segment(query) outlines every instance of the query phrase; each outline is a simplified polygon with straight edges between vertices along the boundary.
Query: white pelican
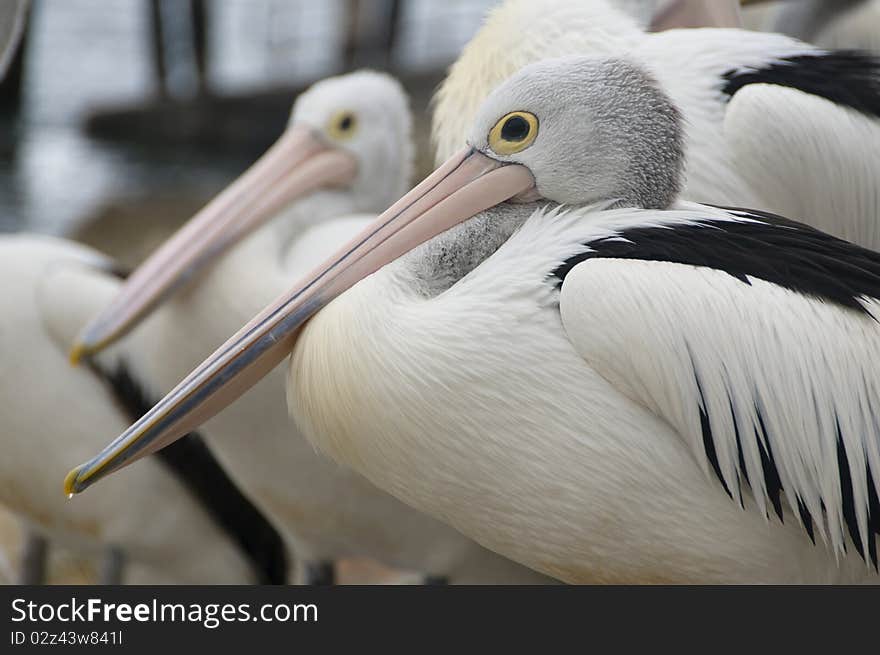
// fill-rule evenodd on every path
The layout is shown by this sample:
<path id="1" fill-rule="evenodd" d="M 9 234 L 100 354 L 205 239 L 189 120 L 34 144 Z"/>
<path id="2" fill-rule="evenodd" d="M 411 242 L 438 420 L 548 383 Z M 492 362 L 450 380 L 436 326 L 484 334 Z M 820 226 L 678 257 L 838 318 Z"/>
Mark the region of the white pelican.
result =
<path id="1" fill-rule="evenodd" d="M 493 550 L 568 582 L 876 582 L 876 540 L 880 511 L 880 425 L 874 411 L 880 384 L 880 255 L 802 225 L 765 213 L 676 202 L 684 160 L 682 118 L 661 87 L 638 63 L 616 58 L 571 57 L 529 65 L 493 92 L 477 116 L 466 147 L 378 218 L 370 227 L 247 324 L 146 415 L 92 460 L 68 474 L 71 493 L 160 447 L 217 410 L 293 349 L 287 397 L 294 417 L 316 446 L 403 500 L 450 523 Z"/>
<path id="2" fill-rule="evenodd" d="M 466 46 L 435 97 L 433 132 L 439 162 L 448 158 L 463 141 L 481 103 L 493 88 L 528 63 L 563 55 L 623 53 L 648 67 L 686 117 L 687 173 L 683 196 L 688 200 L 753 207 L 787 215 L 866 247 L 880 250 L 880 232 L 877 228 L 880 200 L 875 180 L 880 178 L 880 61 L 855 52 L 829 52 L 781 35 L 730 29 L 687 29 L 645 34 L 636 22 L 606 0 L 506 0 L 489 14 L 483 27 Z"/>
<path id="3" fill-rule="evenodd" d="M 106 267 L 107 261 L 83 246 L 53 238 L 33 236 L 4 236 L 0 241 L 0 276 L 4 281 L 0 319 L 0 469 L 0 502 L 27 523 L 31 542 L 39 545 L 40 536 L 60 542 L 81 553 L 108 553 L 104 561 L 117 568 L 101 578 L 103 582 L 180 583 L 247 583 L 270 580 L 260 559 L 251 559 L 235 539 L 241 535 L 255 547 L 258 529 L 250 517 L 233 513 L 215 496 L 225 516 L 219 520 L 197 495 L 221 494 L 243 512 L 244 498 L 231 499 L 229 485 L 218 468 L 197 467 L 198 461 L 189 462 L 204 483 L 175 476 L 175 460 L 194 448 L 191 440 L 168 458 L 153 458 L 134 476 L 115 485 L 108 495 L 93 503 L 70 503 L 57 492 L 57 479 L 69 466 L 69 458 L 86 454 L 103 441 L 98 431 L 122 427 L 141 414 L 128 412 L 106 380 L 85 369 L 71 369 L 64 348 L 59 348 L 43 324 L 49 304 L 75 311 L 85 297 L 71 282 L 95 266 Z M 39 552 L 31 552 L 29 558 L 33 572 L 40 570 Z M 119 552 L 129 561 L 124 573 L 117 565 Z M 39 574 L 31 574 L 25 581 L 39 582 Z M 222 521 L 231 517 L 238 525 L 223 525 Z"/>
<path id="4" fill-rule="evenodd" d="M 283 207 L 283 212 L 218 261 L 196 283 L 162 307 L 127 338 L 97 358 L 97 365 L 107 370 L 123 370 L 151 393 L 165 392 L 245 321 L 374 218 L 345 214 L 382 210 L 406 191 L 411 170 L 410 118 L 405 94 L 393 77 L 373 72 L 361 72 L 321 81 L 297 99 L 288 131 L 261 161 L 209 205 L 148 260 L 123 284 L 86 293 L 90 304 L 79 315 L 98 315 L 78 338 L 74 356 L 96 352 L 128 330 L 194 272 Z M 316 565 L 343 557 L 366 556 L 396 567 L 457 583 L 547 582 L 546 578 L 484 549 L 446 525 L 407 506 L 362 478 L 316 453 L 294 428 L 284 405 L 284 372 L 279 369 L 251 394 L 205 427 L 207 442 L 238 485 L 286 535 L 299 563 Z M 80 321 L 69 321 L 70 312 L 58 314 L 69 326 L 59 341 L 70 345 Z M 83 278 L 80 289 L 96 286 Z"/>

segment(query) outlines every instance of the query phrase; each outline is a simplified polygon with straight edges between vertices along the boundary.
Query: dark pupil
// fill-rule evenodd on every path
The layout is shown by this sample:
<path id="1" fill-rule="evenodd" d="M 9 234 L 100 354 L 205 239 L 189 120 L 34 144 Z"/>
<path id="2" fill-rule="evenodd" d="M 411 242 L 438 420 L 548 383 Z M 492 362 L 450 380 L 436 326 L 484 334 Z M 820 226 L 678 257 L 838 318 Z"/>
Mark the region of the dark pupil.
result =
<path id="1" fill-rule="evenodd" d="M 529 123 L 523 118 L 519 116 L 514 116 L 507 119 L 502 127 L 501 134 L 503 140 L 515 142 L 521 141 L 528 136 L 530 129 Z"/>
<path id="2" fill-rule="evenodd" d="M 345 115 L 341 120 L 339 126 L 342 131 L 347 131 L 351 128 L 353 123 L 353 118 L 349 115 Z"/>

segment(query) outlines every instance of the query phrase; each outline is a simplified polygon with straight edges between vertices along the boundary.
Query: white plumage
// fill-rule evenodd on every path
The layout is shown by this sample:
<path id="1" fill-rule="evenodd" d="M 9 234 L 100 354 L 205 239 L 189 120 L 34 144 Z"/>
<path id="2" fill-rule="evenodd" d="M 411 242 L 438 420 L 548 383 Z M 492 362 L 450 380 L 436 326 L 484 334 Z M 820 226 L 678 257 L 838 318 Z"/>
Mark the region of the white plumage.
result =
<path id="1" fill-rule="evenodd" d="M 107 495 L 88 503 L 68 502 L 58 482 L 73 461 L 90 453 L 104 441 L 104 432 L 118 430 L 132 420 L 116 403 L 110 390 L 90 371 L 71 369 L 64 348 L 59 348 L 45 323 L 47 307 L 60 304 L 70 320 L 76 321 L 78 309 L 88 301 L 88 288 L 77 287 L 76 278 L 91 277 L 101 284 L 103 276 L 94 269 L 108 262 L 86 247 L 48 237 L 6 236 L 0 240 L 0 276 L 4 280 L 3 309 L 0 313 L 0 427 L 3 453 L 0 457 L 0 502 L 39 532 L 80 552 L 99 554 L 108 547 L 121 548 L 128 560 L 126 582 L 208 584 L 253 582 L 257 578 L 239 548 L 173 474 L 157 460 L 150 461 L 126 480 L 115 480 Z"/>
<path id="2" fill-rule="evenodd" d="M 666 413 L 686 406 L 692 417 L 699 399 L 676 386 L 678 379 L 656 385 L 630 374 L 626 382 L 651 394 L 648 402 L 628 396 L 629 387 L 606 378 L 600 364 L 622 357 L 644 357 L 643 368 L 671 364 L 664 353 L 651 358 L 651 344 L 629 337 L 640 323 L 646 333 L 666 326 L 652 323 L 653 313 L 629 310 L 624 317 L 607 310 L 628 282 L 651 264 L 633 265 L 601 262 L 596 277 L 584 284 L 592 265 L 580 265 L 559 298 L 545 278 L 561 260 L 579 251 L 601 212 L 537 213 L 491 257 L 445 293 L 428 300 L 410 292 L 404 265 L 391 265 L 363 281 L 316 316 L 306 327 L 291 363 L 288 401 L 304 430 L 322 450 L 413 505 L 447 521 L 486 546 L 568 582 L 637 583 L 832 583 L 875 579 L 854 552 L 835 565 L 835 554 L 812 545 L 788 507 L 784 526 L 771 511 L 768 518 L 749 501 L 746 512 L 723 492 L 701 450 L 699 431 L 679 433 L 664 420 Z M 668 284 L 665 317 L 678 322 L 693 307 L 682 303 L 681 288 Z M 699 327 L 716 344 L 730 338 L 713 317 Z M 600 361 L 580 359 L 583 352 L 595 353 L 616 331 L 622 332 Z M 594 303 L 601 319 L 618 318 L 609 324 L 581 320 Z M 618 210 L 615 217 L 624 222 L 642 220 L 641 212 Z M 695 273 L 689 267 L 666 265 L 691 281 Z M 808 318 L 812 307 L 804 302 L 795 321 Z M 587 352 L 578 349 L 593 339 L 605 338 Z M 748 305 L 726 309 L 746 313 Z M 353 381 L 374 380 L 367 388 Z"/>
<path id="3" fill-rule="evenodd" d="M 831 101 L 790 88 L 758 83 L 742 89 L 730 104 L 725 114 L 723 128 L 732 166 L 738 170 L 753 196 L 754 206 L 787 216 L 808 217 L 810 225 L 855 243 L 876 249 L 880 244 L 880 220 L 849 220 L 848 217 L 880 215 L 880 189 L 875 165 L 853 166 L 852 161 L 877 162 L 880 149 L 880 133 L 876 120 L 848 107 L 836 107 Z M 777 125 L 786 125 L 784 130 L 777 129 Z"/>
<path id="4" fill-rule="evenodd" d="M 500 248 L 443 293 L 425 298 L 419 276 L 437 248 L 469 247 L 467 229 L 437 237 L 445 246 L 427 244 L 370 276 L 318 313 L 305 327 L 293 356 L 288 394 L 293 412 L 318 447 L 408 502 L 447 521 L 492 549 L 569 582 L 877 582 L 873 566 L 880 490 L 880 437 L 871 405 L 877 397 L 880 332 L 876 322 L 879 256 L 797 225 L 755 214 L 684 204 L 670 211 L 588 208 L 534 212 Z M 599 111 L 605 101 L 617 109 L 617 129 L 626 135 L 628 95 L 607 101 L 619 88 L 588 89 L 590 60 L 572 58 L 526 68 L 492 95 L 480 113 L 468 142 L 493 158 L 489 127 L 514 109 L 536 113 L 541 125 L 534 146 L 501 161 L 528 165 L 543 196 L 581 143 L 583 158 L 612 147 L 595 128 L 616 115 Z M 577 204 L 597 181 L 586 179 L 553 199 Z M 542 94 L 555 74 L 567 97 L 559 107 Z M 343 365 L 358 380 L 375 380 L 367 389 L 340 375 Z M 571 81 L 580 78 L 586 91 L 573 98 Z M 391 416 L 381 410 L 390 405 L 402 409 Z"/>
<path id="5" fill-rule="evenodd" d="M 880 472 L 880 433 L 873 414 L 878 392 L 870 370 L 880 358 L 880 341 L 874 317 L 880 307 L 876 298 L 863 299 L 867 312 L 845 311 L 825 299 L 809 297 L 756 277 L 746 284 L 724 271 L 687 267 L 663 261 L 619 261 L 608 259 L 579 265 L 566 280 L 559 307 L 565 329 L 578 353 L 620 392 L 659 415 L 684 437 L 707 473 L 711 472 L 702 420 L 711 427 L 713 456 L 733 500 L 743 505 L 750 486 L 760 512 L 768 516 L 780 499 L 770 485 L 782 486 L 790 509 L 803 505 L 810 516 L 825 518 L 817 522 L 818 535 L 842 557 L 847 528 L 842 495 L 842 474 L 851 476 L 859 546 L 873 542 L 867 516 L 875 483 L 865 473 Z M 713 212 L 701 209 L 684 213 L 685 220 L 712 220 Z M 764 465 L 772 458 L 780 480 L 770 480 Z M 849 467 L 838 467 L 838 444 L 845 449 Z M 681 219 L 672 212 L 664 212 L 664 225 Z M 730 214 L 719 216 L 721 222 L 733 219 Z"/>

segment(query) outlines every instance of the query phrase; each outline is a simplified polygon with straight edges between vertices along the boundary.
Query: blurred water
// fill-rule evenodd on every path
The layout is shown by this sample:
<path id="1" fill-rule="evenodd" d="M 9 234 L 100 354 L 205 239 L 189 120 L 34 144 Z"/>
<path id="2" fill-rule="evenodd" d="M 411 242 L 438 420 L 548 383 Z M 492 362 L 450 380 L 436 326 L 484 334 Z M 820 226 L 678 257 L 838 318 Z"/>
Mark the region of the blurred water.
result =
<path id="1" fill-rule="evenodd" d="M 154 194 L 172 194 L 180 190 L 215 190 L 244 166 L 240 160 L 196 151 L 171 153 L 124 148 L 91 140 L 80 131 L 81 120 L 92 109 L 147 101 L 156 91 L 150 59 L 148 3 L 144 0 L 36 0 L 31 19 L 26 65 L 23 107 L 18 120 L 0 123 L 0 232 L 23 229 L 61 234 L 111 200 Z M 207 4 L 210 37 L 208 81 L 213 89 L 227 93 L 298 82 L 337 72 L 342 65 L 341 54 L 347 4 L 344 0 L 320 2 L 281 0 L 213 0 Z M 403 4 L 399 37 L 392 61 L 407 71 L 445 67 L 475 30 L 490 0 L 410 0 Z M 171 67 L 172 90 L 188 84 Z M 370 11 L 370 0 L 364 0 L 364 11 Z"/>

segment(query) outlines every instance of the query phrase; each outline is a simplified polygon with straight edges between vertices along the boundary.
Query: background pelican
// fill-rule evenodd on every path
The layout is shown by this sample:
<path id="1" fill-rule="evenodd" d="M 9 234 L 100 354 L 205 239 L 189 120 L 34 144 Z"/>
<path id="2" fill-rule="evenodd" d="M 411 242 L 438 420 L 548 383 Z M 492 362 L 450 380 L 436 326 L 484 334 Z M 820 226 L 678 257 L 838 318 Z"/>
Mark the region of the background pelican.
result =
<path id="1" fill-rule="evenodd" d="M 675 203 L 684 162 L 681 116 L 659 85 L 639 64 L 619 59 L 573 57 L 529 65 L 494 92 L 477 115 L 467 146 L 322 266 L 263 311 L 100 455 L 69 474 L 67 487 L 74 492 L 161 446 L 242 392 L 252 377 L 293 348 L 288 393 L 293 416 L 316 446 L 390 492 L 517 561 L 570 582 L 876 582 L 880 433 L 871 408 L 878 390 L 880 255 L 774 215 Z"/>
<path id="2" fill-rule="evenodd" d="M 289 286 L 291 280 L 304 275 L 369 220 L 351 212 L 378 211 L 404 193 L 411 170 L 410 119 L 403 90 L 389 75 L 361 72 L 319 82 L 296 101 L 288 134 L 237 183 L 225 191 L 135 272 L 124 287 L 83 275 L 78 287 L 89 290 L 90 306 L 80 308 L 79 317 L 98 315 L 76 341 L 75 357 L 98 351 L 124 333 L 196 271 L 283 206 L 285 211 L 222 258 L 204 275 L 150 317 L 126 339 L 96 358 L 98 366 L 107 371 L 123 371 L 153 395 L 167 390 L 256 311 Z M 278 369 L 244 399 L 204 427 L 209 444 L 240 487 L 255 501 L 287 536 L 301 564 L 331 561 L 339 557 L 370 556 L 390 565 L 460 582 L 546 582 L 546 578 L 481 548 L 448 526 L 408 507 L 357 475 L 322 457 L 296 432 L 284 406 L 284 372 Z M 69 311 L 58 316 L 66 325 L 57 329 L 60 343 L 71 344 L 81 320 L 71 321 Z"/>
<path id="3" fill-rule="evenodd" d="M 646 65 L 685 115 L 687 132 L 687 171 L 684 197 L 693 201 L 748 206 L 796 216 L 802 221 L 874 250 L 880 248 L 880 233 L 876 228 L 880 199 L 873 181 L 880 178 L 880 161 L 875 154 L 880 143 L 880 65 L 874 58 L 853 53 L 828 52 L 781 35 L 726 29 L 687 29 L 645 34 L 634 20 L 606 0 L 552 0 L 540 4 L 523 0 L 507 0 L 489 14 L 483 27 L 465 48 L 435 97 L 433 132 L 438 162 L 448 158 L 465 138 L 478 109 L 490 91 L 526 64 L 547 58 L 575 54 L 625 54 Z"/>
<path id="4" fill-rule="evenodd" d="M 0 502 L 29 524 L 31 551 L 25 554 L 30 563 L 24 582 L 40 582 L 44 537 L 62 543 L 78 552 L 104 556 L 105 582 L 178 583 L 246 583 L 265 580 L 265 572 L 236 541 L 236 533 L 227 529 L 170 465 L 172 461 L 153 458 L 130 479 L 118 481 L 108 495 L 91 503 L 71 504 L 57 490 L 57 476 L 69 467 L 69 460 L 89 452 L 103 441 L 100 431 L 126 425 L 134 418 L 120 403 L 112 388 L 88 369 L 71 369 L 65 351 L 57 346 L 44 324 L 47 309 L 65 312 L 89 301 L 68 275 L 109 264 L 92 250 L 66 241 L 38 236 L 7 236 L 0 239 L 0 276 L 4 281 L 0 319 L 0 433 Z M 222 485 L 207 477 L 214 485 L 212 493 L 224 495 Z M 128 559 L 127 571 L 121 572 L 119 556 Z M 244 528 L 255 534 L 255 525 L 245 522 Z"/>

